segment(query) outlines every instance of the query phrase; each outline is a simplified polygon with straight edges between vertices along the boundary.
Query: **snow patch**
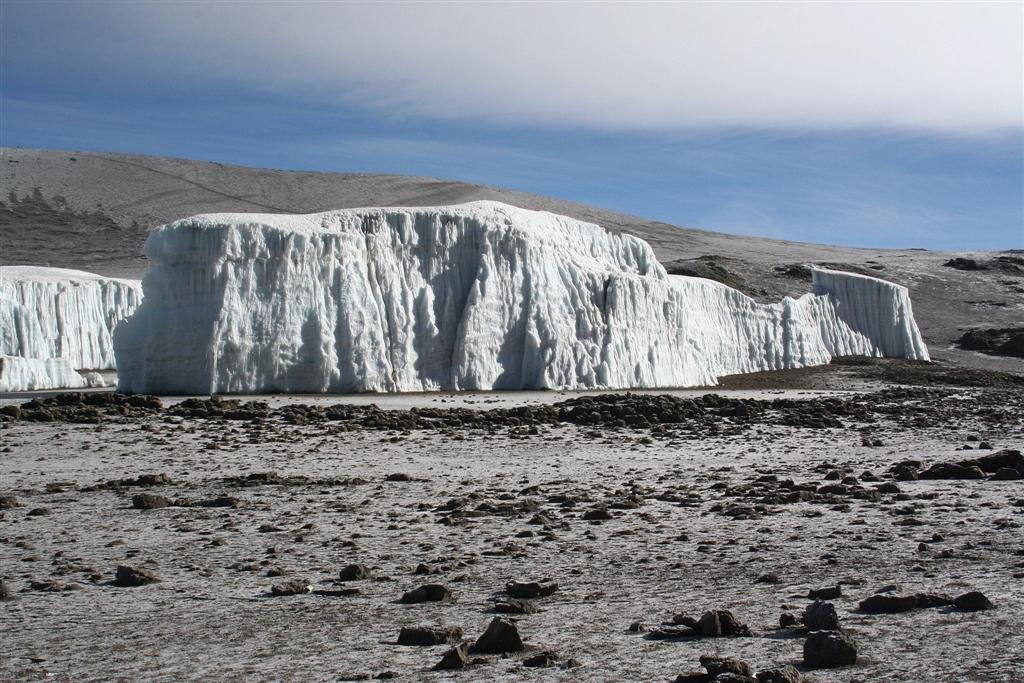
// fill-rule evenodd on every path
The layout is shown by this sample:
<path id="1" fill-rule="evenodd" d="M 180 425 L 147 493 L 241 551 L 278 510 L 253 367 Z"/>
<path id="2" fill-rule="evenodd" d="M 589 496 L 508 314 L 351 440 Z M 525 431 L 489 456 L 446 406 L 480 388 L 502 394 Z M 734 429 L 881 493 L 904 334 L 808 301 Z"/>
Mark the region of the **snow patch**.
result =
<path id="1" fill-rule="evenodd" d="M 545 212 L 529 211 L 491 201 L 445 207 L 351 209 L 310 215 L 210 214 L 179 221 L 152 231 L 145 248 L 152 265 L 143 282 L 146 297 L 137 313 L 117 328 L 114 338 L 121 391 L 160 393 L 327 392 L 670 387 L 714 384 L 721 375 L 822 364 L 844 353 L 928 359 L 914 321 L 906 288 L 872 278 L 824 270 L 815 276 L 814 293 L 764 306 L 735 290 L 709 280 L 667 275 L 647 243 L 629 235 L 612 235 L 598 226 Z"/>

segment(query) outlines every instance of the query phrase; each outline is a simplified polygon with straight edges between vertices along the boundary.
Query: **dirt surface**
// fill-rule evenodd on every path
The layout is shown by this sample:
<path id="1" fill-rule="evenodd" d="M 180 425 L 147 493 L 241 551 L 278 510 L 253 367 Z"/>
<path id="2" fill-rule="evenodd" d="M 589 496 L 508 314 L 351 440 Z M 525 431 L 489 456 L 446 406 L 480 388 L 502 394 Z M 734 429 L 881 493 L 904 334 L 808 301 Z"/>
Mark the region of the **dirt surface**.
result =
<path id="1" fill-rule="evenodd" d="M 732 656 L 760 671 L 789 664 L 814 681 L 1019 681 L 1023 670 L 1024 482 L 1005 478 L 1023 470 L 1024 394 L 1016 388 L 877 387 L 868 393 L 798 390 L 591 394 L 531 393 L 239 399 L 156 399 L 99 392 L 4 403 L 1 574 L 9 599 L 0 603 L 4 648 L 0 677 L 12 680 L 186 679 L 337 680 L 389 676 L 402 680 L 666 680 L 700 668 L 701 655 Z M 809 634 L 799 625 L 811 591 L 821 590 L 858 650 L 856 664 L 832 669 L 805 668 L 802 651 Z M 503 655 L 468 651 L 464 673 L 431 670 L 462 637 L 471 645 L 487 630 L 487 647 L 511 642 L 491 621 L 512 618 L 526 650 Z M 878 593 L 914 604 L 909 611 L 884 615 L 858 609 L 860 601 Z M 727 609 L 746 631 L 713 638 L 701 630 Z M 409 591 L 436 583 L 439 602 L 401 602 Z M 979 590 L 994 608 L 967 612 L 977 598 L 942 603 Z M 780 629 L 784 612 L 798 623 Z"/>
<path id="2" fill-rule="evenodd" d="M 918 321 L 936 363 L 840 358 L 825 367 L 727 377 L 714 389 L 624 392 L 507 392 L 338 396 L 126 397 L 107 391 L 0 396 L 0 680 L 447 680 L 710 681 L 708 672 L 767 673 L 787 664 L 811 681 L 1024 681 L 1024 463 L 1024 359 L 997 354 L 1024 319 L 1024 276 L 1019 252 L 959 254 L 827 247 L 691 230 L 554 199 L 438 179 L 378 175 L 297 173 L 127 155 L 3 149 L 0 161 L 0 265 L 27 264 L 80 268 L 112 276 L 139 277 L 147 266 L 140 250 L 149 228 L 174 219 L 209 211 L 307 212 L 367 205 L 433 205 L 488 199 L 565 214 L 645 238 L 670 270 L 724 281 L 765 302 L 808 291 L 810 263 L 876 275 L 910 287 Z M 985 342 L 983 352 L 957 347 L 970 329 Z"/>

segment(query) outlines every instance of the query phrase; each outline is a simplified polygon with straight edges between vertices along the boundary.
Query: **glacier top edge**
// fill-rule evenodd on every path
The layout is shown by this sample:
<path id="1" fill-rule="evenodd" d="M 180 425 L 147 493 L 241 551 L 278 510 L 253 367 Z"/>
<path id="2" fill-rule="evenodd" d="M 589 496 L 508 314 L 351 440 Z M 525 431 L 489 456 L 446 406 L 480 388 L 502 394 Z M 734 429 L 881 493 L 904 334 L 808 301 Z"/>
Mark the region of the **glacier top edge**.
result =
<path id="1" fill-rule="evenodd" d="M 481 200 L 458 204 L 431 206 L 387 206 L 347 208 L 304 214 L 234 212 L 200 214 L 172 222 L 163 227 L 186 226 L 203 229 L 215 228 L 227 225 L 255 225 L 306 234 L 335 232 L 346 220 L 359 219 L 370 216 L 405 214 L 447 215 L 454 217 L 484 221 L 507 219 L 509 227 L 526 230 L 536 229 L 549 230 L 553 223 L 570 225 L 577 230 L 583 227 L 603 235 L 613 235 L 599 225 L 549 212 L 526 209 L 496 201 Z M 624 234 L 619 236 L 646 243 L 642 239 Z"/>
<path id="2" fill-rule="evenodd" d="M 71 284 L 87 282 L 116 282 L 137 287 L 139 281 L 125 278 L 108 277 L 90 272 L 72 269 L 36 266 L 12 265 L 2 265 L 0 269 L 0 280 L 16 282 L 50 282 L 64 284 Z"/>

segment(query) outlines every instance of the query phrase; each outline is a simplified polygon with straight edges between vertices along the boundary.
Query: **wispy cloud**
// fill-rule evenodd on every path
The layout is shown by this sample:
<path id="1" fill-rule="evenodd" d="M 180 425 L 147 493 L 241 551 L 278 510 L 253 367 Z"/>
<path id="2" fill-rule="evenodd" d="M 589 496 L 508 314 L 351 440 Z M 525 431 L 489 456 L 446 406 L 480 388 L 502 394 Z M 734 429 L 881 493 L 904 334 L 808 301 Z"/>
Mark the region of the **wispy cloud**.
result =
<path id="1" fill-rule="evenodd" d="M 22 68 L 53 66 L 50 78 L 69 81 L 101 70 L 114 83 L 121 79 L 160 82 L 168 91 L 202 82 L 234 85 L 316 101 L 363 107 L 385 117 L 486 121 L 499 125 L 580 126 L 611 130 L 673 130 L 697 126 L 820 127 L 906 126 L 968 131 L 1022 126 L 1024 4 L 1012 2 L 752 3 L 159 3 L 56 3 L 7 1 L 3 34 L 5 71 L 15 77 Z"/>

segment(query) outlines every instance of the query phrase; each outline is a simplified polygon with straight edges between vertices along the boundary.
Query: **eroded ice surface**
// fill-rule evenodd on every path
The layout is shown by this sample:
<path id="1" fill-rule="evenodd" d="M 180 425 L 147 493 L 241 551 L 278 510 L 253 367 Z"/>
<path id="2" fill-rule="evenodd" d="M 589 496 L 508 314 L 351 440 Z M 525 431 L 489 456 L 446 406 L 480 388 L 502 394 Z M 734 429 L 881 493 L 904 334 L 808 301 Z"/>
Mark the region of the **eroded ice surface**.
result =
<path id="1" fill-rule="evenodd" d="M 83 386 L 77 373 L 68 374 L 64 368 L 90 370 L 115 368 L 115 358 L 112 337 L 114 326 L 137 309 L 142 296 L 141 283 L 137 281 L 108 278 L 77 270 L 19 266 L 4 266 L 0 271 L 0 356 L 22 358 L 36 363 L 7 363 L 2 382 L 7 391 Z M 18 383 L 18 377 L 26 379 L 30 384 Z M 60 377 L 71 383 L 60 384 Z"/>
<path id="2" fill-rule="evenodd" d="M 165 393 L 422 391 L 433 390 L 668 387 L 713 384 L 722 375 L 827 363 L 834 355 L 850 353 L 928 359 L 905 288 L 869 277 L 818 270 L 812 294 L 763 306 L 737 291 L 709 280 L 667 275 L 645 241 L 562 216 L 488 201 L 446 207 L 353 209 L 306 215 L 210 214 L 179 221 L 153 231 L 145 246 L 152 265 L 143 282 L 146 296 L 138 312 L 118 328 L 114 337 L 120 390 Z"/>
<path id="3" fill-rule="evenodd" d="M 98 373 L 90 372 L 82 374 L 76 371 L 65 358 L 27 358 L 12 356 L 0 356 L 0 392 L 29 391 L 64 388 L 104 387 L 105 382 Z"/>

